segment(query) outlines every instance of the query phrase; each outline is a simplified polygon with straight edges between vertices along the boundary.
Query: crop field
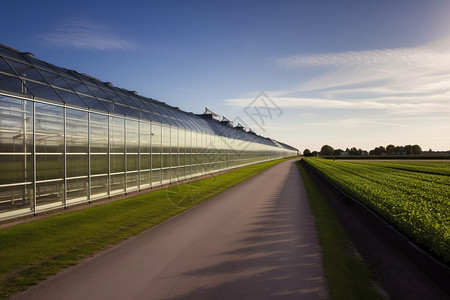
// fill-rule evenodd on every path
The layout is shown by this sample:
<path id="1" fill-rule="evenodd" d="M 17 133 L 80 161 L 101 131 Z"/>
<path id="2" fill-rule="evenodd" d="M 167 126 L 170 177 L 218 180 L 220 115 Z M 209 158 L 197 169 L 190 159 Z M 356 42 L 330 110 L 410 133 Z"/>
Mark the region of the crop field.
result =
<path id="1" fill-rule="evenodd" d="M 338 186 L 346 193 L 361 202 L 388 222 L 445 263 L 450 263 L 450 161 L 335 161 L 318 158 L 306 158 L 305 161 Z"/>

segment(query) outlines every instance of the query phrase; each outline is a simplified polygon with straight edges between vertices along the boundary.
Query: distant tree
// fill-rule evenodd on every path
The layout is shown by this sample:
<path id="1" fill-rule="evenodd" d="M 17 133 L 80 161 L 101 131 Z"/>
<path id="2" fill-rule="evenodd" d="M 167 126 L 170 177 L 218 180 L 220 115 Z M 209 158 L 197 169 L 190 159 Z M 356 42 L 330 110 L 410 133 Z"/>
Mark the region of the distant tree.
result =
<path id="1" fill-rule="evenodd" d="M 315 157 L 318 156 L 319 152 L 318 154 L 318 151 L 313 151 L 311 154 L 311 156 Z"/>
<path id="2" fill-rule="evenodd" d="M 396 146 L 395 149 L 395 151 L 397 155 L 401 155 L 404 154 L 404 147 L 402 146 Z"/>
<path id="3" fill-rule="evenodd" d="M 303 155 L 306 157 L 308 157 L 312 155 L 311 151 L 309 149 L 305 149 L 303 152 Z"/>
<path id="4" fill-rule="evenodd" d="M 423 153 L 421 147 L 418 145 L 413 145 L 412 148 L 412 154 L 417 155 L 421 155 Z"/>
<path id="5" fill-rule="evenodd" d="M 333 150 L 333 155 L 335 156 L 342 155 L 340 154 L 344 151 L 341 149 L 337 149 Z"/>
<path id="6" fill-rule="evenodd" d="M 380 147 L 377 147 L 369 152 L 370 155 L 381 155 L 385 153 L 386 153 L 386 149 L 382 146 L 378 146 Z"/>
<path id="7" fill-rule="evenodd" d="M 406 145 L 405 147 L 404 145 L 404 150 L 407 155 L 409 155 L 413 154 L 412 146 L 410 145 Z"/>
<path id="8" fill-rule="evenodd" d="M 388 155 L 392 155 L 396 154 L 396 147 L 393 145 L 391 144 L 386 147 L 386 152 Z"/>
<path id="9" fill-rule="evenodd" d="M 333 147 L 332 147 L 328 145 L 324 145 L 321 149 L 320 154 L 322 156 L 328 156 L 333 155 L 333 151 L 334 151 Z"/>
<path id="10" fill-rule="evenodd" d="M 359 150 L 355 147 L 353 147 L 348 151 L 349 155 L 360 155 L 361 153 L 361 151 L 357 151 Z"/>

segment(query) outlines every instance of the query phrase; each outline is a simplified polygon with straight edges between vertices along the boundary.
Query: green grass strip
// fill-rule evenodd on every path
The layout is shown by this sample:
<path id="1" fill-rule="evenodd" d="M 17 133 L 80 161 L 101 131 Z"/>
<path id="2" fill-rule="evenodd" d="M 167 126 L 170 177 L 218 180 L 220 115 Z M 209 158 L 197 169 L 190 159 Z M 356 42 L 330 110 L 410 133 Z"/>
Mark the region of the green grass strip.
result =
<path id="1" fill-rule="evenodd" d="M 349 241 L 349 236 L 328 204 L 326 200 L 312 179 L 300 163 L 296 162 L 304 183 L 310 203 L 311 210 L 315 218 L 316 227 L 318 231 L 319 239 L 323 253 L 323 262 L 326 276 L 329 286 L 332 299 L 384 299 L 375 288 L 372 274 L 369 269 L 364 263 L 356 254 Z"/>
<path id="2" fill-rule="evenodd" d="M 282 159 L 248 166 L 231 171 L 221 175 L 175 186 L 102 205 L 30 222 L 7 228 L 0 229 L 0 299 L 7 299 L 12 295 L 44 280 L 50 275 L 57 273 L 66 267 L 77 264 L 80 260 L 96 253 L 131 236 L 138 234 L 162 222 L 179 213 L 188 209 L 286 159 Z"/>

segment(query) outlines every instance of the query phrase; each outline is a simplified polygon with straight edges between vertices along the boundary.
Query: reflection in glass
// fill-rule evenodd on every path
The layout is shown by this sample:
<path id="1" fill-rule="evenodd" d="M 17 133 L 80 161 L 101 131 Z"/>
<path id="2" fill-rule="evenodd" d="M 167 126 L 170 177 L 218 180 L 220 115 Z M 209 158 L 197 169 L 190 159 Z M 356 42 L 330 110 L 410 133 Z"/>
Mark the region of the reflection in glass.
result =
<path id="1" fill-rule="evenodd" d="M 38 207 L 43 205 L 54 204 L 61 206 L 64 204 L 64 185 L 63 180 L 57 180 L 59 181 L 39 183 L 36 186 L 36 202 Z"/>
<path id="2" fill-rule="evenodd" d="M 110 117 L 110 149 L 111 153 L 124 153 L 125 147 L 125 134 L 124 119 L 120 118 L 112 117 Z"/>
<path id="3" fill-rule="evenodd" d="M 111 173 L 124 172 L 125 170 L 125 159 L 124 154 L 111 153 L 110 158 L 110 171 Z"/>
<path id="4" fill-rule="evenodd" d="M 38 181 L 43 180 L 58 179 L 62 179 L 64 176 L 64 155 L 51 155 L 37 154 L 36 157 L 36 178 Z"/>
<path id="5" fill-rule="evenodd" d="M 125 191 L 125 177 L 123 174 L 119 174 L 117 175 L 112 175 L 110 176 L 111 180 L 111 194 L 120 193 Z"/>
<path id="6" fill-rule="evenodd" d="M 0 213 L 12 211 L 18 211 L 23 209 L 27 209 L 31 210 L 34 204 L 32 198 L 33 192 L 33 188 L 31 184 L 27 184 L 29 185 L 25 185 L 0 187 Z"/>
<path id="7" fill-rule="evenodd" d="M 162 163 L 161 154 L 153 154 L 152 157 L 152 169 L 157 169 L 162 167 Z"/>
<path id="8" fill-rule="evenodd" d="M 152 186 L 156 186 L 161 185 L 161 171 L 159 170 L 152 170 L 151 175 L 151 184 Z"/>
<path id="9" fill-rule="evenodd" d="M 138 153 L 139 151 L 139 135 L 138 122 L 136 121 L 127 120 L 126 123 L 126 139 L 127 139 L 126 143 L 127 153 Z"/>
<path id="10" fill-rule="evenodd" d="M 152 124 L 151 127 L 151 133 L 152 153 L 160 153 L 161 151 L 162 133 L 161 129 L 161 125 L 156 125 Z"/>
<path id="11" fill-rule="evenodd" d="M 90 139 L 91 153 L 108 153 L 108 117 L 103 115 L 90 113 Z"/>
<path id="12" fill-rule="evenodd" d="M 126 155 L 127 159 L 127 171 L 134 171 L 138 170 L 139 159 L 139 155 L 135 154 L 128 154 Z"/>
<path id="13" fill-rule="evenodd" d="M 106 154 L 91 154 L 91 173 L 92 175 L 101 174 L 107 174 L 109 169 L 108 164 L 109 166 L 108 159 L 108 155 Z"/>
<path id="14" fill-rule="evenodd" d="M 80 178 L 78 179 L 73 179 L 67 180 L 67 201 L 70 202 L 86 201 L 88 197 L 88 179 L 86 178 Z"/>
<path id="15" fill-rule="evenodd" d="M 66 153 L 88 153 L 88 113 L 82 111 L 70 109 L 66 109 Z"/>
<path id="16" fill-rule="evenodd" d="M 73 177 L 83 176 L 87 176 L 88 174 L 88 155 L 86 154 L 75 155 L 73 154 L 68 154 L 66 157 L 67 173 L 66 173 L 68 178 Z"/>
<path id="17" fill-rule="evenodd" d="M 108 195 L 108 176 L 102 176 L 98 177 L 91 177 L 91 197 L 94 198 L 99 198 L 104 197 Z"/>
<path id="18" fill-rule="evenodd" d="M 127 176 L 127 191 L 135 190 L 138 188 L 138 184 L 139 174 L 137 173 L 128 173 Z"/>
<path id="19" fill-rule="evenodd" d="M 64 131 L 63 108 L 51 105 L 39 103 L 36 103 L 36 117 L 35 115 L 36 123 L 36 153 L 63 153 L 64 149 Z"/>

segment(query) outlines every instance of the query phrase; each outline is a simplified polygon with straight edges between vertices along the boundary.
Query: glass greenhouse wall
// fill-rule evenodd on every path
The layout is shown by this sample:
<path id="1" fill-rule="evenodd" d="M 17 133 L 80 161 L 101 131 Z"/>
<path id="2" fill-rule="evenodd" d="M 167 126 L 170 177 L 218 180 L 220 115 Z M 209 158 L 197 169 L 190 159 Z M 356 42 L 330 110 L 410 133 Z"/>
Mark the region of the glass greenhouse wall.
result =
<path id="1" fill-rule="evenodd" d="M 142 97 L 133 92 L 118 88 L 89 76 L 55 66 L 34 58 L 30 53 L 25 53 L 0 45 L 0 220 L 62 207 L 162 185 L 236 167 L 279 158 L 297 155 L 298 150 L 285 144 L 246 131 L 241 127 L 234 127 L 225 119 L 219 122 L 212 112 L 199 115 L 185 112 L 154 99 Z"/>

